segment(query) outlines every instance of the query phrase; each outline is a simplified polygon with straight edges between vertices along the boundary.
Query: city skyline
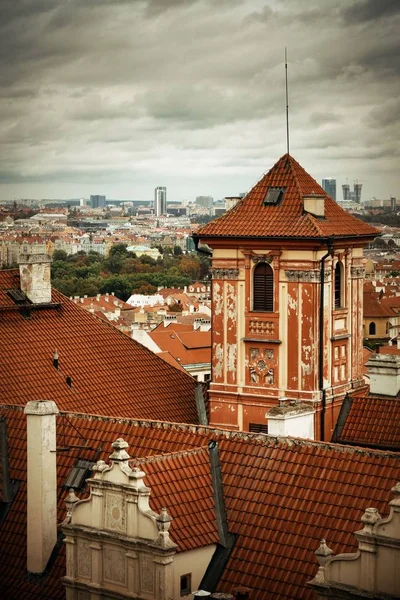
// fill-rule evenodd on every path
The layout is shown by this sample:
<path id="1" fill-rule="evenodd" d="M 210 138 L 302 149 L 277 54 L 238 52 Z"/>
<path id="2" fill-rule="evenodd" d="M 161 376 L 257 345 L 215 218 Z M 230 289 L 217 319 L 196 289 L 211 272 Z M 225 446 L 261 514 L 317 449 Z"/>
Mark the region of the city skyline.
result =
<path id="1" fill-rule="evenodd" d="M 52 0 L 10 2 L 5 0 L 2 7 L 0 115 L 0 199 L 89 197 L 94 187 L 110 198 L 152 198 L 157 181 L 167 188 L 170 199 L 194 201 L 198 194 L 222 198 L 249 190 L 286 150 L 284 47 L 288 47 L 290 154 L 320 182 L 328 175 L 337 180 L 338 190 L 346 180 L 362 182 L 363 198 L 400 196 L 399 151 L 400 80 L 397 73 L 399 4 L 393 0 L 340 0 L 334 3 L 314 0 L 222 0 L 216 5 L 210 0 L 162 0 L 85 2 Z"/>

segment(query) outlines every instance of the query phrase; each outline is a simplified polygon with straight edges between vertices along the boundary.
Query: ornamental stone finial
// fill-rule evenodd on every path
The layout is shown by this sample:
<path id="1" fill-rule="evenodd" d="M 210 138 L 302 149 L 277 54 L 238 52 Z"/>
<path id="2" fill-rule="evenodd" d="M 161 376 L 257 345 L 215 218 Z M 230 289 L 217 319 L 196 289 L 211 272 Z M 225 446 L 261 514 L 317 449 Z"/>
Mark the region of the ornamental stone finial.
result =
<path id="1" fill-rule="evenodd" d="M 315 551 L 315 554 L 320 565 L 320 566 L 325 567 L 326 563 L 329 558 L 333 553 L 333 552 L 328 546 L 325 539 L 321 539 L 321 540 L 319 548 Z"/>
<path id="2" fill-rule="evenodd" d="M 73 488 L 70 488 L 67 496 L 65 500 L 65 502 L 67 510 L 66 517 L 63 523 L 67 524 L 71 522 L 72 511 L 74 506 L 79 500 L 80 499 L 76 496 Z"/>
<path id="3" fill-rule="evenodd" d="M 326 583 L 325 572 L 325 567 L 328 561 L 333 554 L 333 552 L 327 545 L 325 539 L 322 539 L 319 548 L 315 552 L 319 566 L 317 573 L 315 577 L 311 583 L 322 584 Z"/>
<path id="4" fill-rule="evenodd" d="M 367 508 L 360 521 L 364 524 L 364 527 L 362 533 L 371 535 L 373 527 L 377 521 L 381 520 L 381 516 L 376 508 Z"/>
<path id="5" fill-rule="evenodd" d="M 114 442 L 112 444 L 113 449 L 114 447 L 114 452 L 110 455 L 110 459 L 114 461 L 126 461 L 130 459 L 130 458 L 129 454 L 125 451 L 125 448 L 128 448 L 128 444 L 123 438 L 119 438 Z"/>
<path id="6" fill-rule="evenodd" d="M 393 507 L 393 508 L 396 512 L 400 511 L 400 482 L 398 482 L 391 490 L 394 496 L 393 500 L 390 501 L 389 505 Z"/>
<path id="7" fill-rule="evenodd" d="M 161 513 L 156 518 L 156 524 L 158 532 L 158 536 L 157 543 L 162 547 L 167 548 L 165 547 L 176 546 L 170 539 L 169 534 L 169 530 L 172 519 L 172 517 L 167 513 L 167 509 L 165 507 L 161 509 Z"/>

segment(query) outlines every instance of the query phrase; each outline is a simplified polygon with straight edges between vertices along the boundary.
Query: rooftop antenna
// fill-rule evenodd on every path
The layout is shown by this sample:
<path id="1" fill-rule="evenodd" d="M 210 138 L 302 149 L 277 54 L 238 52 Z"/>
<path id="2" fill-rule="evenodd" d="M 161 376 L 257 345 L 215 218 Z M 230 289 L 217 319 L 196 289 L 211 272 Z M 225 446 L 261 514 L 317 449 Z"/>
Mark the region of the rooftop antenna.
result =
<path id="1" fill-rule="evenodd" d="M 288 91 L 288 83 L 287 62 L 287 49 L 285 46 L 285 78 L 286 100 L 286 127 L 287 149 L 287 153 L 289 156 L 289 112 Z"/>

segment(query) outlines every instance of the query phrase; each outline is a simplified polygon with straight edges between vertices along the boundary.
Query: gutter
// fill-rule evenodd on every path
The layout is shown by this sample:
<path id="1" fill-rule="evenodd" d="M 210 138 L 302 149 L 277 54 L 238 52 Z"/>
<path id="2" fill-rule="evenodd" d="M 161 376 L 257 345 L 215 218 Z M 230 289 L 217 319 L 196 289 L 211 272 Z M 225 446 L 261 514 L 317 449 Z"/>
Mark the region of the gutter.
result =
<path id="1" fill-rule="evenodd" d="M 324 388 L 324 382 L 323 373 L 324 361 L 323 357 L 324 349 L 324 287 L 325 265 L 325 261 L 328 257 L 333 255 L 333 237 L 326 238 L 326 242 L 328 251 L 321 259 L 320 278 L 321 279 L 320 286 L 319 326 L 319 354 L 318 359 L 319 381 L 319 389 L 321 392 L 321 397 L 322 403 L 320 415 L 320 437 L 321 441 L 325 441 L 325 422 L 326 400 L 326 392 Z"/>
<path id="2" fill-rule="evenodd" d="M 194 242 L 195 246 L 195 250 L 200 253 L 208 256 L 212 256 L 212 252 L 207 245 L 203 244 L 200 247 L 200 239 L 197 235 L 192 235 L 192 238 Z"/>

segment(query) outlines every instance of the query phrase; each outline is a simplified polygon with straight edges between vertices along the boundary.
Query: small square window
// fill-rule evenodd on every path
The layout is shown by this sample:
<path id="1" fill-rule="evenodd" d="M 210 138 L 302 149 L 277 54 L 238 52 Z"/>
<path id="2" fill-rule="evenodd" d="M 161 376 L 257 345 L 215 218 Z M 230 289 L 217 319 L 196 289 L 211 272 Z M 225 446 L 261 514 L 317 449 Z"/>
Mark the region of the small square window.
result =
<path id="1" fill-rule="evenodd" d="M 191 594 L 191 573 L 183 575 L 182 575 L 180 579 L 180 596 L 183 596 Z"/>

